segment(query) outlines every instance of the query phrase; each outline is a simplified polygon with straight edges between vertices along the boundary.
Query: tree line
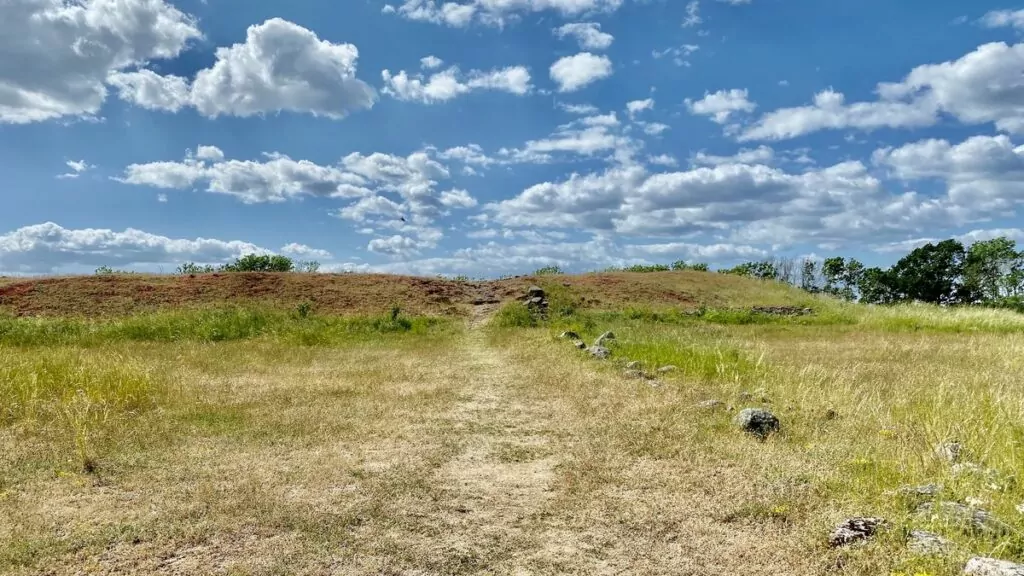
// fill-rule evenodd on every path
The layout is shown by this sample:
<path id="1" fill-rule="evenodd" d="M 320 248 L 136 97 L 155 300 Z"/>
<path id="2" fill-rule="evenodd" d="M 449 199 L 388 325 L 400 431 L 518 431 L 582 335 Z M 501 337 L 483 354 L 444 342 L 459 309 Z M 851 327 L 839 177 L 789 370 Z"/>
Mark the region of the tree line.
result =
<path id="1" fill-rule="evenodd" d="M 719 272 L 785 282 L 813 293 L 823 293 L 862 303 L 885 304 L 918 301 L 943 305 L 985 305 L 1014 308 L 1024 310 L 1024 251 L 1017 250 L 1015 241 L 1004 236 L 989 240 L 976 242 L 966 248 L 959 240 L 949 239 L 916 248 L 888 268 L 866 267 L 855 258 L 832 257 L 820 262 L 813 260 L 767 260 L 745 263 Z"/>
<path id="2" fill-rule="evenodd" d="M 191 262 L 185 262 L 176 268 L 175 273 L 182 275 L 204 274 L 219 272 L 291 272 L 314 273 L 318 272 L 320 268 L 320 263 L 316 261 L 297 261 L 281 255 L 268 255 L 248 254 L 236 259 L 232 262 L 216 266 Z M 131 271 L 115 270 L 108 266 L 101 266 L 95 270 L 97 275 L 131 274 Z"/>

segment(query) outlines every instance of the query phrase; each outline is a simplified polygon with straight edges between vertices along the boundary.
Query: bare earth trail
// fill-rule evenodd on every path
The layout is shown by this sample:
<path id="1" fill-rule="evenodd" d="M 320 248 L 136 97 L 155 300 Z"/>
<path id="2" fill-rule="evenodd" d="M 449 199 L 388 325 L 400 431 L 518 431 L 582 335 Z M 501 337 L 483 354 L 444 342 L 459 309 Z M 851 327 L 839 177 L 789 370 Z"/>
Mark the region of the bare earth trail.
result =
<path id="1" fill-rule="evenodd" d="M 485 303 L 476 306 L 458 355 L 472 375 L 463 392 L 463 400 L 453 410 L 452 423 L 461 438 L 462 452 L 439 470 L 436 478 L 447 502 L 434 552 L 449 556 L 452 572 L 490 574 L 642 574 L 728 575 L 739 574 L 812 574 L 796 543 L 771 526 L 724 523 L 723 508 L 738 506 L 740 498 L 750 498 L 752 482 L 737 469 L 702 470 L 700 462 L 690 462 L 690 469 L 678 469 L 678 462 L 658 462 L 621 453 L 595 439 L 608 432 L 602 419 L 573 421 L 567 411 L 578 410 L 581 399 L 571 383 L 582 378 L 584 386 L 614 385 L 619 391 L 639 384 L 595 374 L 592 369 L 540 358 L 532 370 L 507 349 L 489 342 L 485 329 L 494 308 Z"/>

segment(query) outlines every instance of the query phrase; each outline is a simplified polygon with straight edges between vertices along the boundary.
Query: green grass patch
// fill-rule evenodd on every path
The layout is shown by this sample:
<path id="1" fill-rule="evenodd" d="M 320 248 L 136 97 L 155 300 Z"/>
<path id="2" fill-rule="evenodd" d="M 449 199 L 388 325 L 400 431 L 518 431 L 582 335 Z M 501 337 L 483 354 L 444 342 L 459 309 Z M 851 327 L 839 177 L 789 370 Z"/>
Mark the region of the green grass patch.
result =
<path id="1" fill-rule="evenodd" d="M 684 343 L 672 338 L 662 336 L 631 333 L 628 338 L 621 338 L 613 343 L 615 355 L 639 361 L 645 366 L 656 367 L 671 365 L 677 368 L 679 374 L 700 379 L 732 381 L 751 377 L 764 368 L 758 360 L 749 358 L 746 352 L 722 342 L 692 343 Z"/>
<path id="2" fill-rule="evenodd" d="M 353 340 L 371 339 L 384 335 L 421 335 L 446 333 L 454 330 L 454 322 L 449 319 L 423 316 L 407 317 L 397 314 L 351 317 L 302 315 L 269 309 L 231 307 L 160 312 L 141 314 L 121 319 L 97 320 L 62 318 L 26 318 L 0 317 L 0 345 L 17 346 L 58 346 L 65 345 L 92 346 L 113 342 L 223 342 L 268 337 L 292 344 L 307 345 L 331 345 Z"/>

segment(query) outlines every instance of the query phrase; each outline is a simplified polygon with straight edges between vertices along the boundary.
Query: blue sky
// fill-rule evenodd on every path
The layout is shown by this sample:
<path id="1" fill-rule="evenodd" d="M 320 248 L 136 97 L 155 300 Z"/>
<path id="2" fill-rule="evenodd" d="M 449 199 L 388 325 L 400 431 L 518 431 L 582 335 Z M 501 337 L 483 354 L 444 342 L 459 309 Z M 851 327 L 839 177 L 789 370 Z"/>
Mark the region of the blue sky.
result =
<path id="1" fill-rule="evenodd" d="M 851 255 L 882 266 L 924 241 L 955 236 L 969 242 L 1001 234 L 1024 239 L 1018 209 L 1024 190 L 1024 56 L 1022 7 L 995 2 L 843 0 L 456 0 L 244 1 L 236 0 L 12 0 L 0 6 L 0 160 L 5 178 L 0 215 L 0 274 L 83 273 L 100 266 L 169 272 L 183 261 L 220 263 L 248 252 L 272 252 L 321 261 L 324 269 L 483 276 L 527 272 L 548 264 L 581 271 L 639 262 L 703 261 L 719 267 L 762 257 Z"/>

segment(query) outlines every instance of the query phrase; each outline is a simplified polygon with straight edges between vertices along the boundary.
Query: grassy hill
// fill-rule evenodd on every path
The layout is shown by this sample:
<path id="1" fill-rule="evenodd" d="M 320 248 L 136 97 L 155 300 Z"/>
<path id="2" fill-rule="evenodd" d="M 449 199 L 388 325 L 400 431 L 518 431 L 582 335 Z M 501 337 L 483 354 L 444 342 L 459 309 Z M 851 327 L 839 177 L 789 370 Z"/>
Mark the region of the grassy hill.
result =
<path id="1" fill-rule="evenodd" d="M 678 272 L 589 274 L 574 276 L 526 276 L 486 282 L 476 282 L 377 274 L 221 273 L 194 275 L 102 275 L 28 279 L 0 278 L 0 310 L 20 316 L 115 316 L 142 312 L 229 304 L 290 309 L 306 301 L 325 314 L 377 314 L 398 305 L 412 314 L 468 315 L 475 299 L 507 300 L 521 297 L 530 285 L 557 286 L 564 284 L 583 307 L 609 309 L 634 304 L 656 307 L 670 307 L 783 305 L 807 301 L 806 295 L 787 286 L 735 276 L 682 270 Z"/>
<path id="2" fill-rule="evenodd" d="M 136 275 L 0 280 L 0 573 L 13 575 L 103 573 L 210 574 L 725 574 L 954 576 L 975 555 L 1024 562 L 1024 316 L 1003 310 L 864 306 L 811 295 L 780 284 L 720 274 L 687 271 L 544 276 L 475 282 L 379 275 L 217 274 L 172 277 Z M 886 519 L 878 535 L 855 545 L 830 547 L 829 534 L 838 522 L 859 515 Z M 781 428 L 762 440 L 738 429 L 734 418 L 746 407 L 770 410 Z M 599 361 L 559 336 L 568 329 L 590 344 L 608 330 L 610 358 Z M 530 314 L 520 301 L 533 283 L 547 290 L 548 314 Z M 945 540 L 941 551 L 923 551 L 913 543 L 922 530 Z M 796 308 L 800 314 L 752 311 L 765 305 Z"/>

